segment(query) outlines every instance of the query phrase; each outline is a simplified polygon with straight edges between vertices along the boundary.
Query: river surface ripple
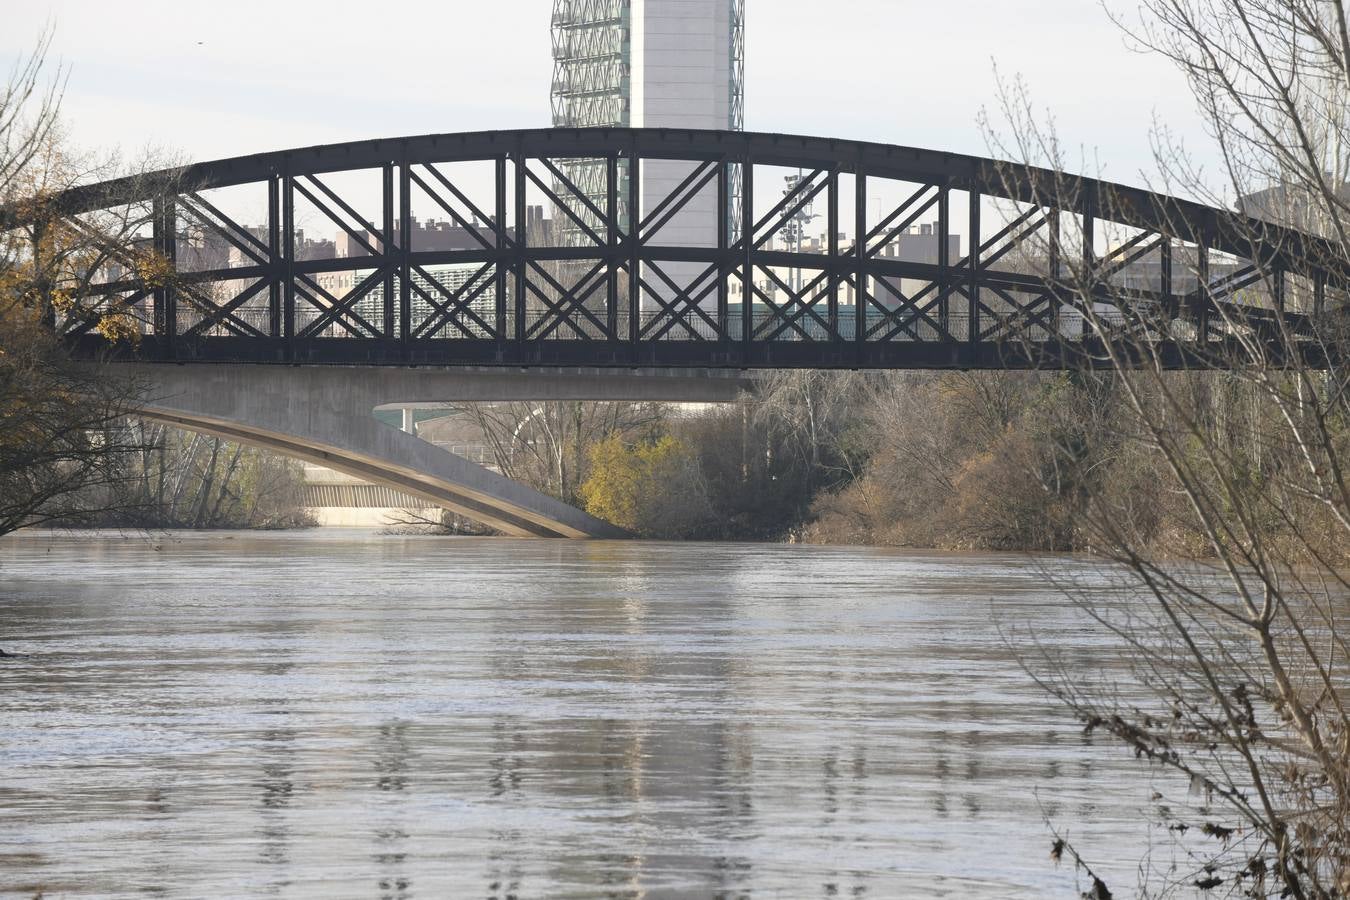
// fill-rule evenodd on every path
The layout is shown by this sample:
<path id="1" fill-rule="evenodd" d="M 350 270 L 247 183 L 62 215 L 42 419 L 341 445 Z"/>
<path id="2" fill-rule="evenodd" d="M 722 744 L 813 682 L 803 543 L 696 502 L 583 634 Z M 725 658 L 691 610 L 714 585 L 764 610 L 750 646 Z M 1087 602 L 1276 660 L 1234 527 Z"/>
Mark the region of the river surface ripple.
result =
<path id="1" fill-rule="evenodd" d="M 1100 666 L 1099 640 L 1032 559 L 775 545 L 589 543 L 412 537 L 316 530 L 273 534 L 17 534 L 0 543 L 0 647 L 27 656 L 0 661 L 0 895 L 60 897 L 175 896 L 507 897 L 1076 897 L 1074 872 L 1051 865 L 1045 813 L 1129 886 L 1144 843 L 1150 773 L 1107 740 L 1091 740 L 1022 673 L 1014 651 L 1032 631 L 1073 665 Z M 1090 581 L 1094 565 L 1064 558 L 1057 569 Z"/>

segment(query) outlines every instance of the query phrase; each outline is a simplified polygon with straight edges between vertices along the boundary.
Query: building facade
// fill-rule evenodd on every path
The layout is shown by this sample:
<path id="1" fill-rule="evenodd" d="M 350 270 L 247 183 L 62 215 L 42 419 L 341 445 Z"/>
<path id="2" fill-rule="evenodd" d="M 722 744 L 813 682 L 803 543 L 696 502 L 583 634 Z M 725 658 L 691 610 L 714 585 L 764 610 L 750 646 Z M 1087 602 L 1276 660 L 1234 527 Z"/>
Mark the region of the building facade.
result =
<path id="1" fill-rule="evenodd" d="M 741 131 L 744 123 L 744 0 L 555 0 L 552 23 L 554 70 L 552 89 L 553 125 L 560 127 L 659 127 Z M 715 185 L 707 185 L 651 239 L 664 246 L 715 246 L 719 216 L 726 216 L 734 227 L 739 194 L 733 173 L 731 208 L 719 209 Z M 642 168 L 637 221 L 644 221 L 690 174 L 690 163 L 647 161 Z M 603 208 L 604 162 L 582 160 L 569 163 L 565 173 L 598 207 Z M 701 267 L 673 262 L 662 271 L 682 286 L 696 277 Z M 620 192 L 619 220 L 628 222 L 626 177 Z M 652 284 L 647 290 L 667 294 L 670 288 Z M 574 229 L 569 242 L 581 241 L 580 229 Z M 656 281 L 644 274 L 644 282 Z"/>

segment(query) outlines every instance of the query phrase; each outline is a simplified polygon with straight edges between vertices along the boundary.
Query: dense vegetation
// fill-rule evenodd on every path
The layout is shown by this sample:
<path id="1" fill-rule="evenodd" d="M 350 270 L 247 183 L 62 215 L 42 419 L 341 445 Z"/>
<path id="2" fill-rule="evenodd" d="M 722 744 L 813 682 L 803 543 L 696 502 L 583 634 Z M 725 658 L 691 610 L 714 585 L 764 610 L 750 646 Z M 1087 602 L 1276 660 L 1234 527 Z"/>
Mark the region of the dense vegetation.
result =
<path id="1" fill-rule="evenodd" d="M 99 500 L 88 505 L 102 511 L 85 521 L 100 526 L 159 528 L 291 528 L 314 524 L 304 508 L 304 471 L 300 462 L 215 437 L 191 433 L 131 417 L 120 424 L 124 443 L 136 451 L 118 455 L 113 479 L 101 487 Z"/>
<path id="2" fill-rule="evenodd" d="M 1114 507 L 1134 538 L 1161 556 L 1210 556 L 1205 530 L 1180 489 L 1159 466 L 1154 445 L 1142 435 L 1119 378 L 1111 373 L 781 373 L 768 377 L 762 390 L 733 404 L 705 407 L 691 414 L 642 415 L 631 420 L 610 411 L 614 429 L 580 436 L 583 464 L 573 502 L 643 536 L 672 538 L 779 539 L 977 550 L 1093 550 L 1095 530 L 1083 517 L 1089 498 Z M 1221 372 L 1164 375 L 1154 387 L 1153 403 L 1181 403 L 1188 415 L 1174 417 L 1178 433 L 1194 424 L 1241 454 L 1241 477 L 1255 488 L 1280 470 L 1281 460 L 1264 448 L 1278 413 L 1240 378 Z M 1290 496 L 1290 514 L 1302 523 L 1318 521 L 1320 505 Z M 1272 540 L 1286 532 L 1290 523 L 1274 517 L 1263 524 Z M 1196 455 L 1203 451 L 1203 441 L 1189 440 Z"/>

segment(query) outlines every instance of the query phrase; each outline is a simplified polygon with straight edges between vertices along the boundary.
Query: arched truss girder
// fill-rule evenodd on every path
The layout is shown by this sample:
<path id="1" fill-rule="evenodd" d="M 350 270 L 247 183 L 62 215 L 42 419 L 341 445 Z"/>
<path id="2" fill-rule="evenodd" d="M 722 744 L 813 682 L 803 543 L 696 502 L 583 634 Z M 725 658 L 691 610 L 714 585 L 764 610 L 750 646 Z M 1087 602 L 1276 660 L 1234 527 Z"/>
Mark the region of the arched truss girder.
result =
<path id="1" fill-rule="evenodd" d="M 1014 367 L 1078 365 L 1099 351 L 1103 335 L 1080 326 L 1084 305 L 1112 309 L 1125 339 L 1147 334 L 1165 365 L 1179 366 L 1234 337 L 1234 317 L 1249 334 L 1295 335 L 1344 294 L 1350 269 L 1340 247 L 1306 234 L 1145 190 L 980 158 L 896 146 L 787 135 L 663 129 L 596 128 L 446 134 L 328 145 L 223 160 L 70 190 L 57 203 L 68 218 L 138 201 L 152 206 L 149 240 L 172 263 L 178 262 L 181 223 L 189 218 L 237 248 L 242 265 L 189 272 L 155 285 L 130 275 L 98 286 L 108 304 L 139 312 L 147 331 L 133 354 L 142 360 L 368 364 L 782 367 Z M 378 212 L 364 232 L 342 224 L 366 255 L 302 260 L 295 249 L 296 201 L 309 202 L 336 223 L 356 221 L 355 204 L 325 183 L 327 175 L 360 170 L 379 174 Z M 476 239 L 471 249 L 420 251 L 400 240 L 396 223 L 408 221 L 413 190 L 425 193 Z M 718 215 L 706 241 L 666 243 L 662 229 L 699 191 L 716 195 L 716 209 L 729 210 L 731 183 L 742 185 L 741 221 Z M 825 245 L 810 253 L 776 247 L 772 236 L 807 201 L 824 208 Z M 527 228 L 530 191 L 576 225 L 584 245 L 550 246 Z M 266 197 L 265 224 L 239 222 L 204 199 L 204 191 L 254 184 Z M 937 258 L 917 261 L 890 256 L 880 248 L 925 215 L 935 220 Z M 689 175 L 664 198 L 639 197 L 644 169 L 654 161 L 679 160 Z M 557 160 L 580 158 L 605 168 L 605 195 L 598 204 L 569 182 Z M 475 204 L 443 169 L 465 161 L 492 167 L 489 201 Z M 1110 280 L 1149 254 L 1157 263 L 1153 285 L 1126 289 Z M 870 212 L 868 186 L 885 182 L 910 186 L 914 192 Z M 464 285 L 428 287 L 427 271 L 447 264 L 471 267 Z M 322 289 L 320 275 L 353 274 L 347 294 Z M 1307 283 L 1306 301 L 1286 306 L 1286 278 Z M 66 327 L 75 342 L 98 348 L 87 321 Z M 988 221 L 986 198 L 1013 208 L 1003 221 Z M 1102 222 L 1130 234 L 1113 245 L 1101 242 Z M 801 170 L 800 186 L 785 195 L 781 170 Z M 618 210 L 643 210 L 634 229 Z M 948 201 L 959 192 L 965 201 L 955 216 Z M 2 213 L 0 229 L 19 224 L 12 213 Z M 1177 271 L 1184 265 L 1195 270 L 1189 287 Z"/>

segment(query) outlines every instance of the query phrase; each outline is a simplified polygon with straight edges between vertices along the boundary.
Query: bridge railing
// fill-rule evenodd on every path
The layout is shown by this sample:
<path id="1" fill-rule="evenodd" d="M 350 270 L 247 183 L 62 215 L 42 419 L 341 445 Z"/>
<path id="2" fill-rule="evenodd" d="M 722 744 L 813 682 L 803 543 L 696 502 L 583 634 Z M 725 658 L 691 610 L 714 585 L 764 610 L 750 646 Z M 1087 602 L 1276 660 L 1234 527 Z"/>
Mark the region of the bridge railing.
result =
<path id="1" fill-rule="evenodd" d="M 1198 339 L 1197 323 L 1173 319 L 1164 327 L 1158 310 L 1136 310 L 1132 313 L 1110 310 L 1097 311 L 1091 324 L 1081 312 L 1067 308 L 1054 324 L 1022 324 L 1015 312 L 988 312 L 980 319 L 984 341 L 1077 342 L 1092 338 L 1101 330 L 1153 340 Z M 892 317 L 875 316 L 863 341 L 947 343 L 971 340 L 971 318 L 967 313 L 935 313 L 931 318 L 901 311 Z M 749 320 L 753 341 L 781 343 L 854 342 L 857 316 L 854 306 L 840 307 L 833 324 L 809 318 L 785 329 L 776 310 L 756 309 Z M 678 319 L 666 312 L 643 311 L 638 318 L 638 329 L 645 341 L 682 342 L 744 341 L 745 320 L 733 305 L 723 325 L 700 316 Z M 611 341 L 608 330 L 590 321 L 580 321 L 552 331 L 540 341 Z M 430 340 L 454 341 L 470 339 L 493 340 L 490 330 L 475 322 L 464 321 L 450 334 L 433 335 Z M 546 312 L 528 311 L 523 323 L 527 334 L 540 332 L 557 319 Z M 240 320 L 262 331 L 268 327 L 269 310 L 253 308 L 236 311 Z M 1239 325 L 1222 322 L 1207 323 L 1211 339 L 1244 331 Z M 180 313 L 180 321 L 186 329 L 206 320 L 202 313 Z M 341 340 L 348 337 L 332 324 L 317 338 Z M 617 333 L 626 335 L 629 321 L 625 313 L 614 318 Z M 297 317 L 297 324 L 308 325 L 320 319 L 318 310 Z M 140 317 L 142 334 L 153 335 L 152 320 Z M 209 335 L 228 336 L 228 331 L 218 324 Z"/>

